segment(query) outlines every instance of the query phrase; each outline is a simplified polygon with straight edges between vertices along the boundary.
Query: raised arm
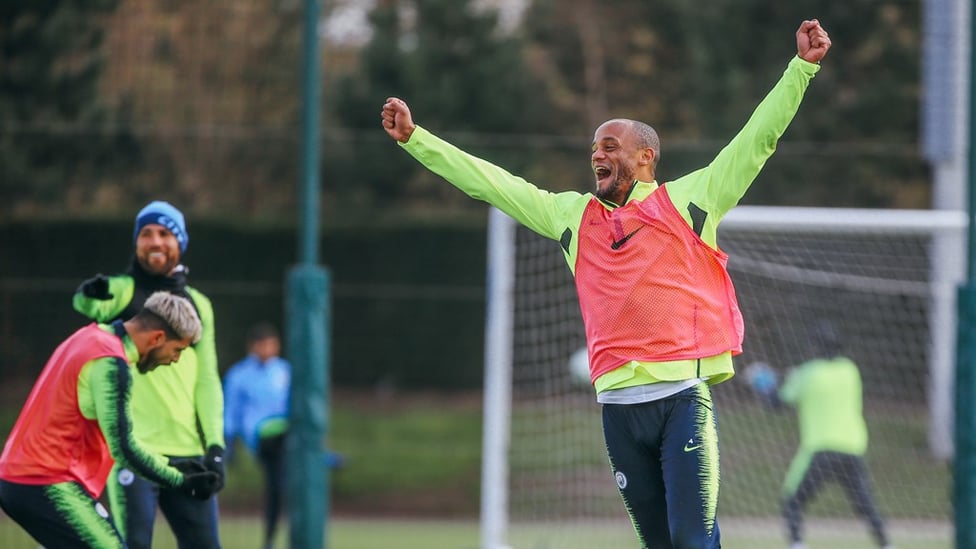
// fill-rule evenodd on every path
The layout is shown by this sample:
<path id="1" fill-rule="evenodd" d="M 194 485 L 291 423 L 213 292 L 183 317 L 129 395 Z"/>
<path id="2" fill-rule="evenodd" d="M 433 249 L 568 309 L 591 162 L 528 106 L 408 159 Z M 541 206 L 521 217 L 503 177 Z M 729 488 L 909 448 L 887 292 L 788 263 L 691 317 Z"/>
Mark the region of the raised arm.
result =
<path id="1" fill-rule="evenodd" d="M 707 167 L 675 180 L 671 194 L 677 208 L 684 212 L 689 201 L 708 213 L 702 235 L 707 242 L 713 242 L 715 230 L 720 219 L 739 201 L 776 149 L 779 140 L 795 116 L 810 81 L 820 68 L 818 63 L 830 48 L 830 38 L 817 20 L 802 22 L 796 33 L 796 56 L 791 60 L 779 81 L 760 103 L 738 134 L 724 147 Z"/>
<path id="2" fill-rule="evenodd" d="M 569 191 L 558 193 L 548 192 L 492 163 L 465 152 L 434 135 L 421 126 L 415 124 L 407 104 L 399 98 L 391 97 L 384 104 L 381 113 L 383 129 L 405 150 L 429 170 L 440 176 L 471 197 L 493 205 L 530 229 L 545 237 L 558 240 L 568 227 L 577 225 L 583 208 L 588 198 L 580 193 Z"/>
<path id="3" fill-rule="evenodd" d="M 797 47 L 797 55 L 801 58 L 811 63 L 819 63 L 831 46 L 831 42 L 827 32 L 823 29 L 818 20 L 815 19 L 803 21 L 796 33 Z"/>
<path id="4" fill-rule="evenodd" d="M 127 276 L 105 276 L 100 273 L 95 276 L 83 282 L 73 295 L 72 304 L 75 310 L 90 319 L 100 322 L 107 322 L 117 319 L 132 298 L 134 287 L 132 279 Z"/>

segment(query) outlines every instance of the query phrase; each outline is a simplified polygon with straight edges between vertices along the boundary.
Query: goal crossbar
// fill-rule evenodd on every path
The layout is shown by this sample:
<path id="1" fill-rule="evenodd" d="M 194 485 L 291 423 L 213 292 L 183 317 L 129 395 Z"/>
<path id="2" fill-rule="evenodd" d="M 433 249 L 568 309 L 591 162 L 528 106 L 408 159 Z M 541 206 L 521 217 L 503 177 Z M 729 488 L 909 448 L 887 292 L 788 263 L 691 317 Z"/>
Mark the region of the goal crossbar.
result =
<path id="1" fill-rule="evenodd" d="M 720 227 L 740 229 L 759 228 L 765 229 L 780 228 L 818 232 L 846 232 L 864 230 L 916 234 L 961 231 L 967 226 L 968 220 L 966 212 L 959 210 L 911 210 L 905 209 L 891 210 L 855 208 L 781 207 L 765 206 L 738 206 L 730 211 L 722 220 Z"/>

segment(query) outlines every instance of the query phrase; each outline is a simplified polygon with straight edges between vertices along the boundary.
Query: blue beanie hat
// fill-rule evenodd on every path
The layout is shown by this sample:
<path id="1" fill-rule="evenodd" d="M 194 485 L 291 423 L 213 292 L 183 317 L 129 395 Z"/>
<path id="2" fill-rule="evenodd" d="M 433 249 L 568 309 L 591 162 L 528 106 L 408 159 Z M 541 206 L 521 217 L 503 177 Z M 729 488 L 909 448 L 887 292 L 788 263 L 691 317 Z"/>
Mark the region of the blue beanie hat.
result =
<path id="1" fill-rule="evenodd" d="M 133 238 L 136 240 L 141 229 L 148 224 L 158 224 L 169 230 L 177 239 L 181 255 L 186 251 L 189 238 L 183 214 L 176 208 L 167 202 L 163 201 L 153 201 L 140 210 L 136 216 Z"/>

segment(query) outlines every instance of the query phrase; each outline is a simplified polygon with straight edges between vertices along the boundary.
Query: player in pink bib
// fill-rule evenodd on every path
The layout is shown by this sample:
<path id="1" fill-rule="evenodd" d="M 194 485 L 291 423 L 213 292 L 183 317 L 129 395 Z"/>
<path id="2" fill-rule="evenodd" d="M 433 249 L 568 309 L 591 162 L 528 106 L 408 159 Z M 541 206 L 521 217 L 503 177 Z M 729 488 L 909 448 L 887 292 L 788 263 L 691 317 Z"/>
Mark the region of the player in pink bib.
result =
<path id="1" fill-rule="evenodd" d="M 116 525 L 99 499 L 115 461 L 160 485 L 178 489 L 195 498 L 207 499 L 217 487 L 217 474 L 172 463 L 164 456 L 149 451 L 133 437 L 129 401 L 132 378 L 177 360 L 183 350 L 200 336 L 200 321 L 188 300 L 163 292 L 150 296 L 141 312 L 125 323 L 91 324 L 78 330 L 58 346 L 46 364 L 25 403 L 0 455 L 0 507 L 38 542 L 48 548 L 72 547 L 119 548 L 126 546 Z"/>
<path id="2" fill-rule="evenodd" d="M 797 52 L 780 79 L 731 142 L 707 166 L 663 185 L 654 179 L 661 146 L 657 132 L 647 124 L 629 119 L 611 119 L 596 128 L 590 162 L 596 181 L 594 193 L 549 192 L 490 163 L 462 151 L 415 124 L 405 101 L 389 97 L 381 112 L 383 129 L 419 162 L 473 198 L 488 202 L 539 234 L 558 242 L 575 279 L 587 340 L 591 378 L 603 411 L 603 429 L 613 476 L 643 548 L 720 548 L 718 520 L 719 448 L 710 387 L 733 376 L 732 355 L 742 351 L 743 323 L 726 269 L 726 256 L 717 246 L 718 221 L 743 197 L 797 112 L 805 90 L 832 43 L 817 20 L 803 21 L 796 33 Z"/>

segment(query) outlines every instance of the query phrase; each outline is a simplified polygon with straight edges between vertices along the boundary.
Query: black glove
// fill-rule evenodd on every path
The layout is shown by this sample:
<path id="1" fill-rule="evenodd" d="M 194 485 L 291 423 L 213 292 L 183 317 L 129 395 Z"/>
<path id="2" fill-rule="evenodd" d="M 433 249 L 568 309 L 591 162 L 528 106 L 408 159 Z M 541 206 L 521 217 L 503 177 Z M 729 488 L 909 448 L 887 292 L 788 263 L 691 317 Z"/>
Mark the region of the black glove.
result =
<path id="1" fill-rule="evenodd" d="M 207 472 L 207 469 L 199 458 L 169 458 L 169 465 L 177 469 L 186 475 L 197 473 Z"/>
<path id="2" fill-rule="evenodd" d="M 184 474 L 183 483 L 179 486 L 183 492 L 199 500 L 207 500 L 217 491 L 218 475 L 210 471 L 202 472 L 188 473 Z"/>
<path id="3" fill-rule="evenodd" d="M 108 300 L 114 297 L 109 291 L 109 278 L 100 273 L 93 277 L 83 282 L 79 288 L 80 292 L 87 297 L 100 300 Z"/>
<path id="4" fill-rule="evenodd" d="M 224 454 L 224 448 L 218 445 L 211 445 L 208 448 L 203 461 L 206 470 L 217 474 L 218 481 L 214 492 L 218 492 L 224 487 L 225 479 Z"/>

